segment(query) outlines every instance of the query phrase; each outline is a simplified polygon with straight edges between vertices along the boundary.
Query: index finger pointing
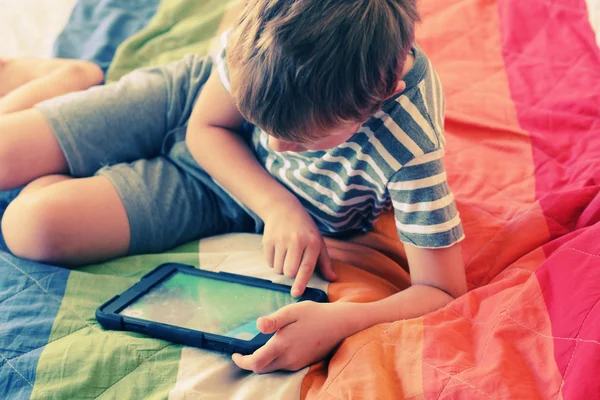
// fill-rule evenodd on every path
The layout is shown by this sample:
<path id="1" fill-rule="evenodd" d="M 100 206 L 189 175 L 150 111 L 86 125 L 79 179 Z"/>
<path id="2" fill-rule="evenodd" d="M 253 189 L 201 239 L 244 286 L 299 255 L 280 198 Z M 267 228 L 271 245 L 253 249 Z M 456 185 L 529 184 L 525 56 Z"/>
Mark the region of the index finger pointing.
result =
<path id="1" fill-rule="evenodd" d="M 297 297 L 301 296 L 303 294 L 308 282 L 312 276 L 319 254 L 320 249 L 316 249 L 313 247 L 307 247 L 304 252 L 296 278 L 291 291 L 292 296 Z"/>

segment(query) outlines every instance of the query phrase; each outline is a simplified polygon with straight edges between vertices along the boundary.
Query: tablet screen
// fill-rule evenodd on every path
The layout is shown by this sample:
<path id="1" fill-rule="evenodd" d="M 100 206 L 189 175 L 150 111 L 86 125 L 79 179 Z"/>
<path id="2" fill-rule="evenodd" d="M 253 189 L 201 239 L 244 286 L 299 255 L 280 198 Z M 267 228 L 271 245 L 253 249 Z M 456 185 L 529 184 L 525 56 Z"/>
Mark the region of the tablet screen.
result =
<path id="1" fill-rule="evenodd" d="M 256 327 L 257 318 L 268 315 L 283 307 L 297 301 L 289 293 L 198 276 L 177 271 L 140 298 L 120 312 L 120 314 L 148 321 L 156 322 L 246 340 L 251 340 L 260 333 Z"/>

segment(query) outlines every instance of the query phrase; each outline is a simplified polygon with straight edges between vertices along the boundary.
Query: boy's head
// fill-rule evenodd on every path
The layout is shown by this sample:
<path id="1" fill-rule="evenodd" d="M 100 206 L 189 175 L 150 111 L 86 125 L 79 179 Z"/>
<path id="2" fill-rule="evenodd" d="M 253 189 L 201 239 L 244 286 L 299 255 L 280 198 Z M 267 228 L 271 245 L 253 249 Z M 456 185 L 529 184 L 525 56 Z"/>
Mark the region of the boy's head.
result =
<path id="1" fill-rule="evenodd" d="M 231 36 L 227 50 L 231 80 L 232 94 L 241 113 L 249 121 L 260 127 L 273 137 L 287 143 L 316 144 L 330 136 L 342 136 L 349 132 L 354 133 L 359 125 L 379 110 L 385 100 L 396 92 L 407 55 L 413 43 L 415 24 L 419 19 L 415 0 L 247 0 L 241 16 Z"/>

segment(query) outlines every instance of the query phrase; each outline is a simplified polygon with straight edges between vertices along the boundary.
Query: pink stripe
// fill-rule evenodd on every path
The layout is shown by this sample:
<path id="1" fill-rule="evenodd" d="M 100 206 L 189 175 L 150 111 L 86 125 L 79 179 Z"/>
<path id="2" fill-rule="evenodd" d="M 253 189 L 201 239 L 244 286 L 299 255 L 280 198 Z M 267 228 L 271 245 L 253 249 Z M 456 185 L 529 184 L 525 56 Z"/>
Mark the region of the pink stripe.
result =
<path id="1" fill-rule="evenodd" d="M 541 266 L 537 274 L 552 325 L 555 359 L 563 378 L 562 395 L 566 398 L 592 398 L 600 392 L 600 382 L 595 375 L 600 367 L 600 238 L 600 146 L 600 53 L 590 26 L 584 0 L 499 0 L 503 52 L 509 78 L 512 98 L 516 105 L 519 123 L 531 135 L 536 182 L 536 195 L 547 221 L 552 240 L 543 247 L 549 260 Z"/>

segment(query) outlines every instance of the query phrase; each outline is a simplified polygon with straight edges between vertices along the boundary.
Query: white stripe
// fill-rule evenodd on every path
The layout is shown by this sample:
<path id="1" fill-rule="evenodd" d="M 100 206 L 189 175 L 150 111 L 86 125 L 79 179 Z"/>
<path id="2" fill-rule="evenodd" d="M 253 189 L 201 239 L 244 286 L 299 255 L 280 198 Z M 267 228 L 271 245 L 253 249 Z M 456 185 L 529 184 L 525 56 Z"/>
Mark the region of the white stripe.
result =
<path id="1" fill-rule="evenodd" d="M 297 181 L 303 183 L 319 193 L 329 198 L 339 207 L 347 207 L 355 205 L 359 205 L 375 199 L 376 197 L 372 192 L 361 196 L 353 196 L 352 198 L 344 200 L 340 198 L 337 192 L 323 186 L 316 181 L 307 179 L 301 175 L 300 171 L 296 169 L 292 172 Z M 349 190 L 356 188 L 355 185 L 346 186 L 342 182 L 341 184 Z M 339 217 L 347 215 L 348 211 L 344 213 L 336 213 L 335 216 Z M 342 189 L 341 192 L 345 193 L 346 191 Z M 341 183 L 337 180 L 335 181 L 339 184 Z M 341 179 L 338 175 L 338 179 L 341 180 Z"/>
<path id="2" fill-rule="evenodd" d="M 404 233 L 428 234 L 432 234 L 449 231 L 454 228 L 460 224 L 460 216 L 457 214 L 454 218 L 446 222 L 440 224 L 434 225 L 430 225 L 402 224 L 396 220 L 396 226 L 398 230 Z"/>
<path id="3" fill-rule="evenodd" d="M 339 183 L 343 185 L 343 180 L 336 174 L 318 167 L 315 162 L 321 161 L 331 163 L 338 163 L 344 168 L 349 177 L 360 176 L 366 181 L 376 186 L 376 193 L 371 187 L 359 185 L 352 185 L 348 188 L 356 188 L 360 190 L 366 190 L 374 193 L 377 200 L 382 202 L 385 191 L 384 185 L 374 179 L 365 171 L 361 169 L 354 169 L 346 157 L 334 156 L 330 153 L 327 153 L 321 158 L 316 161 L 300 154 L 291 154 L 286 154 L 286 158 L 293 159 L 299 163 L 300 168 L 304 168 L 308 165 L 310 173 L 329 176 Z M 370 165 L 382 180 L 384 179 L 384 173 L 378 167 L 373 159 L 363 153 L 361 147 L 355 143 L 345 142 L 344 147 L 353 149 L 356 155 L 355 159 L 360 160 Z M 268 136 L 261 131 L 258 141 L 263 148 L 270 153 L 268 146 Z M 267 170 L 271 169 L 273 163 L 271 159 L 271 163 L 265 166 Z"/>
<path id="4" fill-rule="evenodd" d="M 435 129 L 439 131 L 439 127 L 438 125 L 437 118 L 435 118 L 435 114 L 436 112 L 433 104 L 430 104 L 430 96 L 428 95 L 427 88 L 427 80 L 423 80 L 419 85 L 418 87 L 422 97 L 424 101 L 425 109 L 426 107 L 426 112 L 434 116 L 433 120 L 434 126 L 435 124 Z"/>
<path id="5" fill-rule="evenodd" d="M 385 161 L 389 167 L 393 171 L 398 171 L 402 166 L 402 164 L 398 162 L 396 158 L 390 154 L 380 141 L 379 139 L 373 136 L 369 140 L 373 145 L 374 147 Z"/>
<path id="6" fill-rule="evenodd" d="M 444 110 L 444 97 L 443 86 L 439 77 L 439 76 L 432 67 L 430 62 L 431 71 L 434 79 L 433 79 L 432 83 L 436 89 L 437 95 L 435 98 L 437 103 L 436 111 L 436 115 L 435 115 L 438 119 L 438 124 L 443 128 Z"/>
<path id="7" fill-rule="evenodd" d="M 448 206 L 454 201 L 454 197 L 452 193 L 442 198 L 435 201 L 429 202 L 423 202 L 411 204 L 409 203 L 402 203 L 392 200 L 395 210 L 407 213 L 414 212 L 426 212 L 438 210 Z"/>
<path id="8" fill-rule="evenodd" d="M 446 142 L 445 131 L 445 107 L 446 101 L 444 96 L 442 96 L 442 103 L 439 114 L 439 122 L 441 126 L 440 138 L 441 142 L 441 147 L 445 147 Z"/>
<path id="9" fill-rule="evenodd" d="M 439 125 L 439 121 L 440 105 L 438 101 L 438 87 L 434 75 L 435 73 L 432 65 L 430 60 L 428 60 L 429 75 L 427 84 L 431 86 L 432 97 L 431 101 L 433 102 L 433 108 L 434 106 L 433 115 L 436 121 L 436 125 Z"/>
<path id="10" fill-rule="evenodd" d="M 295 193 L 312 204 L 325 213 L 337 219 L 346 219 L 340 222 L 324 221 L 318 217 L 323 223 L 337 228 L 345 225 L 349 218 L 346 218 L 350 213 L 362 211 L 372 206 L 372 203 L 367 202 L 363 206 L 352 208 L 343 213 L 337 213 L 322 202 L 318 202 L 287 178 L 287 172 L 292 168 L 290 163 L 287 159 L 282 158 L 284 166 L 280 169 L 278 174 L 282 181 L 286 183 Z M 326 189 L 315 182 L 306 179 L 300 175 L 300 171 L 296 169 L 293 172 L 294 178 L 299 182 L 303 183 L 312 189 L 324 195 L 332 198 L 336 204 L 341 206 L 357 204 L 363 203 L 365 199 L 372 199 L 372 196 L 357 196 L 350 202 L 343 203 L 335 193 L 327 193 Z"/>
<path id="11" fill-rule="evenodd" d="M 419 165 L 427 163 L 434 161 L 443 159 L 445 152 L 442 148 L 433 152 L 427 153 L 419 157 L 415 158 L 409 162 L 404 165 L 404 167 Z"/>
<path id="12" fill-rule="evenodd" d="M 343 167 L 347 173 L 349 177 L 360 176 L 366 181 L 372 184 L 376 187 L 379 192 L 384 193 L 385 191 L 384 187 L 381 183 L 376 181 L 367 173 L 361 169 L 353 169 L 349 162 L 347 158 L 336 156 L 334 156 L 328 153 L 322 157 L 323 162 L 338 163 Z"/>
<path id="13" fill-rule="evenodd" d="M 374 188 L 367 186 L 358 184 L 354 184 L 347 185 L 341 177 L 337 174 L 327 170 L 319 169 L 315 164 L 311 164 L 306 169 L 312 174 L 316 176 L 312 184 L 318 182 L 320 176 L 326 176 L 328 177 L 338 184 L 339 192 L 340 192 L 345 193 L 351 190 L 357 190 L 363 192 L 367 192 L 370 198 L 377 201 L 382 202 L 383 200 L 382 193 Z M 351 204 L 347 202 L 342 205 Z M 337 190 L 332 192 L 333 193 L 338 192 Z"/>
<path id="14" fill-rule="evenodd" d="M 446 181 L 446 172 L 439 173 L 440 174 L 426 178 L 416 180 L 399 182 L 393 182 L 388 184 L 388 189 L 391 190 L 401 191 L 412 190 L 423 188 L 431 187 Z"/>
<path id="15" fill-rule="evenodd" d="M 376 162 L 368 155 L 364 153 L 362 149 L 357 143 L 351 142 L 347 142 L 339 146 L 339 148 L 349 148 L 355 151 L 356 155 L 355 158 L 363 162 L 368 163 L 378 176 L 382 182 L 387 180 L 386 179 L 385 175 Z M 367 133 L 373 134 L 369 128 L 364 127 L 360 129 L 363 130 Z"/>
<path id="16" fill-rule="evenodd" d="M 417 157 L 425 153 L 412 139 L 394 120 L 390 115 L 384 114 L 386 116 L 384 118 L 380 118 L 384 123 L 384 124 L 396 139 L 416 157 Z M 382 155 L 387 154 L 387 156 L 383 156 L 389 164 L 392 160 L 396 163 L 394 164 L 402 166 L 396 161 L 395 157 L 392 157 L 382 145 L 377 147 Z M 392 169 L 395 171 L 400 167 Z"/>
<path id="17" fill-rule="evenodd" d="M 281 180 L 287 184 L 292 190 L 295 193 L 312 204 L 317 208 L 327 214 L 337 217 L 338 214 L 331 210 L 324 204 L 315 200 L 288 179 L 285 172 L 290 169 L 290 165 L 289 161 L 284 158 L 283 161 L 285 166 L 279 169 L 279 176 Z M 332 222 L 327 224 L 337 228 L 345 226 L 345 221 L 336 223 Z"/>
<path id="18" fill-rule="evenodd" d="M 405 95 L 399 97 L 396 101 L 398 103 L 406 110 L 414 121 L 415 121 L 428 137 L 432 143 L 437 146 L 438 145 L 438 141 L 436 133 L 433 130 L 429 122 L 425 119 L 423 115 L 419 110 L 417 106 Z M 433 119 L 435 120 L 436 116 L 434 115 Z M 426 101 L 424 98 L 424 102 Z"/>

